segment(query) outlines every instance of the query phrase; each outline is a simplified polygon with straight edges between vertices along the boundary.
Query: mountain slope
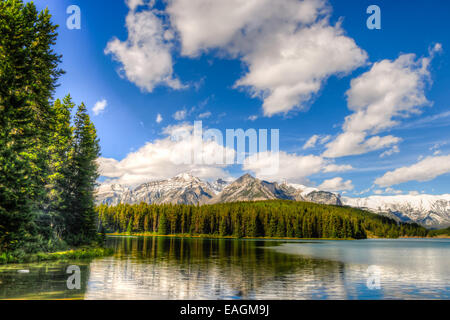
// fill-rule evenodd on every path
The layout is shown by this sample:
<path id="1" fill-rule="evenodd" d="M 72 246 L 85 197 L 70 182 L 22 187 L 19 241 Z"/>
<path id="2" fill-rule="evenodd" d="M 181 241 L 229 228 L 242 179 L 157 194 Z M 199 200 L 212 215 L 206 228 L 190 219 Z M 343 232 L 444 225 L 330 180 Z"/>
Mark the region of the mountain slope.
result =
<path id="1" fill-rule="evenodd" d="M 255 178 L 248 174 L 246 174 L 235 181 L 231 184 L 225 187 L 222 191 L 209 201 L 206 203 L 222 203 L 244 201 L 251 201 L 272 200 L 277 199 L 276 195 L 258 179 Z"/>
<path id="2" fill-rule="evenodd" d="M 450 226 L 450 194 L 442 195 L 420 195 L 408 195 L 386 196 L 372 196 L 365 198 L 354 198 L 342 197 L 343 205 L 364 209 L 379 214 L 383 214 L 402 222 L 415 222 L 429 228 L 444 228 Z"/>
<path id="3" fill-rule="evenodd" d="M 198 204 L 212 198 L 215 193 L 209 184 L 189 174 L 184 173 L 170 179 L 151 182 L 143 184 L 132 190 L 117 187 L 117 185 L 113 185 L 118 190 L 123 190 L 123 192 L 116 191 L 114 200 L 112 197 L 113 191 L 108 191 L 106 186 L 101 189 L 97 196 L 97 204 L 115 204 L 119 203 L 138 204 L 142 202 L 153 204 L 171 203 L 174 204 Z"/>

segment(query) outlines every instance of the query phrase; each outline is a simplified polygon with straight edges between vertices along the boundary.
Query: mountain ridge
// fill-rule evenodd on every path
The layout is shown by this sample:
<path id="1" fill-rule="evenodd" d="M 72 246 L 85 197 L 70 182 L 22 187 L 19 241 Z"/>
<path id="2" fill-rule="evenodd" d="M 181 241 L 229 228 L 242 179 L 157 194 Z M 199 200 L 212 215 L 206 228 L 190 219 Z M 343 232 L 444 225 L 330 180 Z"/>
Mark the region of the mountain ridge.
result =
<path id="1" fill-rule="evenodd" d="M 170 179 L 154 181 L 142 184 L 133 189 L 119 184 L 103 184 L 97 190 L 96 204 L 116 205 L 120 203 L 137 204 L 143 202 L 151 204 L 165 204 L 163 203 L 197 205 L 246 201 L 258 201 L 278 199 L 309 202 L 332 205 L 355 207 L 392 218 L 400 222 L 414 222 L 429 228 L 444 228 L 450 226 L 450 195 L 435 196 L 431 195 L 420 195 L 372 196 L 364 198 L 358 198 L 342 197 L 338 194 L 296 184 L 271 182 L 259 179 L 247 174 L 231 182 L 221 179 L 211 182 L 204 181 L 188 173 L 182 173 Z"/>

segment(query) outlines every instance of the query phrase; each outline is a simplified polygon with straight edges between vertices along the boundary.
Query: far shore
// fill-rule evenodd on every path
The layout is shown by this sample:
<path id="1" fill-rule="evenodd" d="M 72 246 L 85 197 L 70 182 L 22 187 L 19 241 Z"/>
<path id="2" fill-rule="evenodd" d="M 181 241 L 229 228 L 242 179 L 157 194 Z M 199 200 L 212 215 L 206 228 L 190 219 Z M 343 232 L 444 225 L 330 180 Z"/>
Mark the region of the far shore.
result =
<path id="1" fill-rule="evenodd" d="M 203 234 L 194 235 L 188 234 L 173 234 L 165 235 L 154 233 L 146 232 L 148 233 L 107 233 L 106 236 L 113 237 L 154 237 L 177 238 L 185 238 L 190 239 L 194 238 L 201 239 L 229 239 L 240 240 L 238 239 L 247 240 L 332 240 L 336 241 L 343 240 L 357 240 L 359 239 L 347 238 L 302 238 L 280 237 L 246 237 L 226 236 Z M 440 235 L 435 237 L 400 237 L 395 239 L 450 239 L 450 235 Z M 361 240 L 374 239 L 394 239 L 392 238 L 381 238 L 372 236 L 368 236 L 367 239 L 363 239 Z"/>

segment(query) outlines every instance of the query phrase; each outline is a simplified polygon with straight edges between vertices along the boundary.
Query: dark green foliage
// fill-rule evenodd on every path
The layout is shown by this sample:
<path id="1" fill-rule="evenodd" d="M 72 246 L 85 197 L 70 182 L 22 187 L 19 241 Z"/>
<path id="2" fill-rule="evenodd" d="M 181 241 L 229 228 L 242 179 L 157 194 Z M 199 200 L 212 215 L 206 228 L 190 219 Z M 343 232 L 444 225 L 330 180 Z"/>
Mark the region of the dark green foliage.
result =
<path id="1" fill-rule="evenodd" d="M 134 220 L 143 218 L 147 226 L 140 225 L 132 232 L 152 232 L 166 235 L 190 233 L 194 235 L 207 234 L 220 236 L 247 237 L 267 237 L 365 239 L 369 236 L 392 238 L 403 236 L 427 236 L 427 230 L 415 224 L 397 224 L 394 220 L 353 208 L 323 205 L 310 203 L 278 200 L 279 201 L 249 202 L 233 203 L 199 206 L 175 205 L 152 205 L 144 204 L 136 205 L 120 204 L 116 206 L 110 206 L 102 205 L 97 207 L 100 223 L 110 232 L 125 232 L 124 227 Z"/>
<path id="2" fill-rule="evenodd" d="M 96 238 L 96 215 L 94 205 L 94 192 L 95 182 L 98 177 L 96 160 L 99 155 L 99 149 L 95 129 L 88 116 L 84 104 L 78 108 L 73 127 L 71 121 L 71 112 L 75 105 L 68 95 L 63 101 L 57 100 L 53 102 L 53 95 L 58 79 L 63 72 L 58 68 L 61 58 L 52 49 L 57 37 L 57 26 L 52 24 L 48 10 L 39 13 L 32 2 L 25 3 L 21 0 L 0 0 L 0 252 L 14 252 L 21 255 L 43 251 L 52 251 L 65 247 L 65 240 L 71 244 L 88 243 Z"/>
<path id="3" fill-rule="evenodd" d="M 100 154 L 100 150 L 95 128 L 89 117 L 85 105 L 81 104 L 78 109 L 75 118 L 74 132 L 72 149 L 68 158 L 67 170 L 64 175 L 65 187 L 65 191 L 62 195 L 62 199 L 63 207 L 62 211 L 65 227 L 64 238 L 69 242 L 77 245 L 90 242 L 95 240 L 97 232 L 97 223 L 94 200 L 94 195 L 96 183 L 98 176 L 98 167 L 96 160 Z"/>
<path id="4" fill-rule="evenodd" d="M 37 207 L 41 200 L 45 198 L 45 185 L 48 172 L 48 146 L 51 136 L 52 115 L 51 100 L 57 81 L 62 72 L 58 67 L 60 56 L 56 55 L 51 48 L 57 38 L 56 26 L 51 23 L 48 10 L 38 13 L 33 3 L 24 4 L 21 0 L 0 0 L 0 171 L 0 251 L 16 249 L 25 245 L 25 242 L 36 241 L 37 229 L 34 223 Z"/>
<path id="5" fill-rule="evenodd" d="M 446 236 L 450 236 L 450 227 L 449 227 L 445 229 L 433 230 L 429 231 L 429 236 L 433 237 Z"/>

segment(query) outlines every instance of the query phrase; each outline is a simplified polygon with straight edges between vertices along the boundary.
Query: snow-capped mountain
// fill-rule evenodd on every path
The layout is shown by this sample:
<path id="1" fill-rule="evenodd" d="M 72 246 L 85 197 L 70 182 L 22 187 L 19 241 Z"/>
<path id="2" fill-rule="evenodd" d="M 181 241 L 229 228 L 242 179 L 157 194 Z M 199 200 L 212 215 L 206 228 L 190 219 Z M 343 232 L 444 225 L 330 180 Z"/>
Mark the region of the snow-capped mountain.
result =
<path id="1" fill-rule="evenodd" d="M 250 201 L 282 199 L 332 205 L 344 205 L 364 209 L 379 214 L 385 215 L 403 222 L 415 222 L 429 228 L 444 228 L 450 226 L 450 194 L 438 196 L 434 195 L 407 195 L 385 196 L 372 196 L 365 198 L 358 198 L 342 197 L 338 194 L 296 184 L 279 183 L 260 180 L 247 174 L 232 182 L 219 179 L 213 182 L 206 182 L 188 173 L 184 173 L 170 179 L 145 183 L 133 189 L 116 184 L 102 184 L 97 190 L 97 204 L 115 205 L 122 203 L 137 204 L 141 202 L 159 204 L 165 203 L 182 204 L 205 204 L 244 201 Z"/>
<path id="2" fill-rule="evenodd" d="M 419 195 L 407 195 L 385 196 L 372 196 L 365 198 L 353 198 L 343 197 L 342 201 L 344 205 L 365 209 L 374 213 L 383 214 L 403 222 L 415 222 L 429 228 L 444 228 L 450 226 L 450 194 L 440 195 L 430 195 L 423 194 Z"/>
<path id="3" fill-rule="evenodd" d="M 104 183 L 99 186 L 96 190 L 96 202 L 98 203 L 110 205 L 116 205 L 120 203 L 122 198 L 124 194 L 130 192 L 130 189 L 126 187 L 119 184 L 108 184 Z"/>
<path id="4" fill-rule="evenodd" d="M 199 179 L 187 173 L 183 173 L 173 178 L 166 180 L 155 181 L 143 184 L 132 190 L 122 187 L 120 188 L 116 185 L 108 185 L 118 190 L 123 190 L 122 194 L 117 191 L 114 198 L 109 195 L 113 192 L 108 192 L 108 186 L 101 187 L 100 191 L 97 195 L 97 203 L 104 204 L 116 204 L 120 203 L 137 204 L 142 202 L 154 204 L 170 203 L 175 204 L 196 204 L 204 202 L 212 197 L 216 193 L 210 184 Z M 215 186 L 216 190 L 219 187 Z"/>
<path id="5" fill-rule="evenodd" d="M 248 174 L 246 174 L 227 186 L 218 194 L 215 197 L 208 201 L 208 203 L 224 203 L 228 202 L 249 201 L 270 200 L 277 199 L 276 195 L 263 184 L 263 182 L 255 178 Z"/>

